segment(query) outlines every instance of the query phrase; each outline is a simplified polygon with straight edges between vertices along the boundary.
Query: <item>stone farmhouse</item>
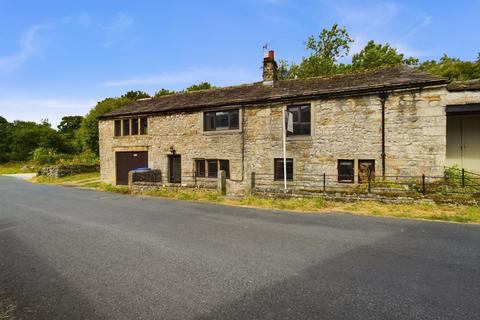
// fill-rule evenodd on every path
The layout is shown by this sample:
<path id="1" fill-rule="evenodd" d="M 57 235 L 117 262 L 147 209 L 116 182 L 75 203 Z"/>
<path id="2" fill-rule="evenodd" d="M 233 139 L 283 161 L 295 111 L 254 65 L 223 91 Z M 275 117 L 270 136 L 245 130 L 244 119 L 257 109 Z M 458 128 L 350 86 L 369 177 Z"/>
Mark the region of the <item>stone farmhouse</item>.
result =
<path id="1" fill-rule="evenodd" d="M 102 116 L 99 122 L 101 177 L 104 182 L 120 185 L 128 183 L 128 171 L 143 167 L 160 170 L 162 185 L 183 185 L 215 183 L 220 170 L 226 171 L 228 192 L 242 193 L 248 190 L 252 172 L 267 185 L 284 186 L 282 113 L 284 109 L 293 114 L 293 132 L 289 132 L 286 139 L 287 185 L 299 187 L 324 174 L 336 177 L 338 183 L 359 183 L 365 170 L 369 170 L 378 177 L 409 176 L 419 175 L 442 176 L 446 166 L 454 165 L 480 173 L 480 81 L 448 84 L 446 79 L 402 66 L 388 67 L 352 74 L 296 80 L 277 80 L 277 65 L 272 51 L 263 59 L 263 82 L 176 94 L 138 101 L 131 105 Z"/>

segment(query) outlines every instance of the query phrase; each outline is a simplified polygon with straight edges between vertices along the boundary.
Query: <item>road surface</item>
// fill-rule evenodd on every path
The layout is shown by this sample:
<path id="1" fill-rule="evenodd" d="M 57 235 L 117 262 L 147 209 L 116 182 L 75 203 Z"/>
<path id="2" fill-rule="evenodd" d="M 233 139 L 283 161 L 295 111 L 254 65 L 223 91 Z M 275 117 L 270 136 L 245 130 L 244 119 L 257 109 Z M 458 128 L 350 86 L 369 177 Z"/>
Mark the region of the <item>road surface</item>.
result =
<path id="1" fill-rule="evenodd" d="M 17 302 L 17 319 L 478 319 L 480 315 L 480 226 L 355 216 L 344 214 L 300 214 L 128 196 L 56 186 L 36 185 L 10 177 L 0 177 L 0 296 Z"/>

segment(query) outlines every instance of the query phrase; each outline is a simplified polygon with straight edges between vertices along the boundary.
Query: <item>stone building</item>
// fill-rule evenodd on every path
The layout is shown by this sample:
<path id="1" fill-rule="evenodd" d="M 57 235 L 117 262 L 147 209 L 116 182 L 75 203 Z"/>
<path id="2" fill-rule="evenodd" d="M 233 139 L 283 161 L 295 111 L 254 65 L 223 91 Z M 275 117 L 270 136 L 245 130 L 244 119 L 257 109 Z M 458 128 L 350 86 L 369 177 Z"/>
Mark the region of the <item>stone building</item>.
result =
<path id="1" fill-rule="evenodd" d="M 358 183 L 367 169 L 378 177 L 418 176 L 424 174 L 430 176 L 442 176 L 446 165 L 459 165 L 473 171 L 480 171 L 480 86 L 478 82 L 448 84 L 446 79 L 401 66 L 381 68 L 360 73 L 296 80 L 276 80 L 277 65 L 272 52 L 264 58 L 263 81 L 250 84 L 169 95 L 151 99 L 142 99 L 129 106 L 103 115 L 99 122 L 101 173 L 102 181 L 113 184 L 127 184 L 128 171 L 142 167 L 160 170 L 164 185 L 214 184 L 219 170 L 227 171 L 227 185 L 229 192 L 244 193 L 250 186 L 251 173 L 255 172 L 256 182 L 268 186 L 283 186 L 284 173 L 283 158 L 282 113 L 292 114 L 293 130 L 286 138 L 287 187 L 296 188 L 315 186 L 324 173 L 339 183 Z"/>

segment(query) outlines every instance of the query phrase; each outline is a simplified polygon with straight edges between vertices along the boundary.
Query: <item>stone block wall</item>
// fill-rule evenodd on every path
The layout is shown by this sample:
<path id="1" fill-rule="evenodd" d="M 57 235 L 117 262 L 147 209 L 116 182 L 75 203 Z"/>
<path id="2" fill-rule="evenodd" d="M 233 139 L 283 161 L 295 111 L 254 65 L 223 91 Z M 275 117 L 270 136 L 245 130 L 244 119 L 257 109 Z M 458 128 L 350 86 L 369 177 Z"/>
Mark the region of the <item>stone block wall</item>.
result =
<path id="1" fill-rule="evenodd" d="M 39 175 L 43 175 L 54 178 L 61 178 L 66 176 L 84 173 L 96 172 L 100 171 L 100 165 L 56 165 L 54 166 L 44 167 L 39 171 Z"/>

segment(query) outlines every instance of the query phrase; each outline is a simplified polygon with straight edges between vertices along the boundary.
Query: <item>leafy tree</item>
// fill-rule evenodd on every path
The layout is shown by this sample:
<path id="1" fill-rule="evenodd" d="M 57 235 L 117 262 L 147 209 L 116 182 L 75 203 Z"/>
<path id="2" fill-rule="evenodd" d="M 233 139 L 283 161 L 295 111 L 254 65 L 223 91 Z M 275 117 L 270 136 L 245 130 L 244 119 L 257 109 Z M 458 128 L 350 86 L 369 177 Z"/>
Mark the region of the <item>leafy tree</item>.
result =
<path id="1" fill-rule="evenodd" d="M 90 110 L 88 114 L 86 115 L 78 132 L 78 139 L 80 140 L 83 150 L 88 150 L 98 155 L 99 147 L 98 117 L 104 114 L 128 105 L 133 103 L 138 95 L 133 95 L 128 93 L 118 98 L 108 98 L 98 102 L 96 106 Z"/>
<path id="2" fill-rule="evenodd" d="M 393 65 L 403 64 L 408 65 L 418 65 L 418 59 L 411 57 L 405 58 L 404 54 L 400 53 L 396 49 L 392 47 L 388 44 L 377 44 L 371 39 L 364 48 L 358 53 L 353 55 L 352 60 L 351 66 L 352 70 L 360 70 L 384 66 Z"/>
<path id="3" fill-rule="evenodd" d="M 83 118 L 83 116 L 64 116 L 61 121 L 57 128 L 58 128 L 59 133 L 63 134 L 67 139 L 73 139 L 75 136 L 75 132 L 80 128 Z"/>
<path id="4" fill-rule="evenodd" d="M 448 57 L 447 55 L 444 55 L 438 62 L 434 60 L 426 61 L 422 63 L 419 67 L 419 69 L 434 74 L 446 77 L 453 81 L 454 80 L 460 80 L 460 81 L 480 78 L 480 59 L 474 62 L 470 61 L 461 61 L 460 59 Z"/>
<path id="5" fill-rule="evenodd" d="M 125 98 L 131 100 L 131 101 L 135 101 L 139 99 L 148 98 L 150 98 L 150 95 L 147 93 L 143 91 L 138 91 L 140 90 L 135 91 L 131 90 L 133 91 L 128 91 L 128 92 L 121 96 L 121 98 Z"/>
<path id="6" fill-rule="evenodd" d="M 10 123 L 4 118 L 0 116 L 0 163 L 6 162 L 9 160 L 10 146 Z"/>
<path id="7" fill-rule="evenodd" d="M 42 147 L 52 149 L 59 153 L 69 153 L 73 151 L 63 135 L 54 130 L 48 122 L 43 122 L 40 124 L 34 122 L 16 121 L 11 125 L 10 132 L 10 149 L 9 160 L 18 161 L 22 161 L 31 159 L 33 151 L 39 147 Z"/>
<path id="8" fill-rule="evenodd" d="M 293 63 L 289 64 L 285 61 L 281 61 L 278 75 L 280 79 L 307 78 L 309 77 L 331 75 L 338 73 L 344 66 L 337 63 L 339 59 L 348 55 L 350 46 L 353 41 L 345 28 L 340 28 L 338 24 L 334 24 L 331 29 L 323 29 L 318 36 L 318 39 L 311 35 L 305 43 L 307 50 L 311 52 L 310 56 L 304 57 L 299 65 Z"/>
<path id="9" fill-rule="evenodd" d="M 201 82 L 201 83 L 193 85 L 187 88 L 186 89 L 187 92 L 202 90 L 211 89 L 215 88 L 214 86 L 207 82 Z"/>
<path id="10" fill-rule="evenodd" d="M 156 92 L 154 96 L 157 97 L 168 95 L 175 94 L 176 92 L 177 91 L 170 90 L 164 88 L 160 89 L 160 90 Z"/>

